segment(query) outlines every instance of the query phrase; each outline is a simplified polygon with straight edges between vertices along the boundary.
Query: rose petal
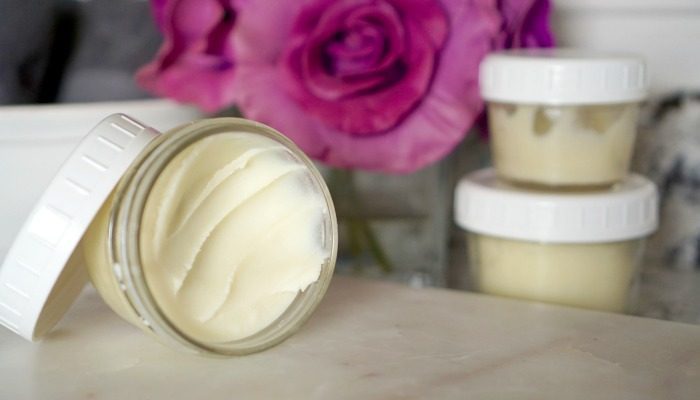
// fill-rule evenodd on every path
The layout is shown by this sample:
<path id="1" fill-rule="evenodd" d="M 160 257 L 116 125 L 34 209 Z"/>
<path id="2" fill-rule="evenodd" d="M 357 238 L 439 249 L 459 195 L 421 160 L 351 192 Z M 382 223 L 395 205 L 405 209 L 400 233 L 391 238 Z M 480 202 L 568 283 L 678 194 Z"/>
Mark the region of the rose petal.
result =
<path id="1" fill-rule="evenodd" d="M 224 11 L 219 0 L 180 0 L 172 2 L 167 23 L 165 25 L 166 34 L 177 40 L 181 40 L 186 44 L 192 41 L 196 41 L 207 35 L 216 25 L 221 19 Z"/>
<path id="2" fill-rule="evenodd" d="M 300 97 L 306 97 L 308 91 L 313 96 L 326 101 L 334 102 L 354 95 L 360 92 L 367 92 L 392 79 L 391 75 L 402 72 L 391 68 L 398 60 L 404 49 L 405 34 L 401 20 L 395 9 L 383 2 L 371 7 L 367 5 L 350 7 L 356 4 L 346 1 L 338 3 L 327 11 L 313 31 L 292 39 L 296 46 L 291 46 L 284 57 L 292 68 L 295 75 L 289 79 L 307 83 L 302 87 L 298 87 Z M 342 59 L 326 60 L 328 56 L 328 42 L 333 43 L 338 48 L 338 43 L 332 42 L 337 35 L 348 32 L 352 25 L 366 24 L 371 29 L 382 35 L 380 46 L 387 48 L 376 51 L 384 54 L 362 70 L 358 70 L 356 65 L 354 71 L 338 74 L 334 69 Z M 374 25 L 369 25 L 365 20 L 372 19 Z M 313 37 L 311 41 L 305 40 L 307 35 Z"/>
<path id="3" fill-rule="evenodd" d="M 428 35 L 422 24 L 426 15 L 428 23 L 434 24 L 435 11 L 442 12 L 441 7 L 434 7 L 437 3 L 423 1 L 424 8 L 430 8 L 433 13 L 417 8 L 401 9 L 404 20 L 400 20 L 397 11 L 386 2 L 356 2 L 344 0 L 329 7 L 311 31 L 306 32 L 298 26 L 306 26 L 306 21 L 302 20 L 298 23 L 289 49 L 282 58 L 282 71 L 285 87 L 307 112 L 311 113 L 330 126 L 353 135 L 376 135 L 392 128 L 414 108 L 430 85 L 436 55 L 443 43 L 436 47 L 434 41 L 438 37 L 433 33 Z M 386 35 L 401 57 L 391 55 L 394 60 L 389 68 L 377 71 L 359 80 L 348 81 L 332 75 L 325 69 L 319 52 L 324 42 L 344 28 L 348 18 L 352 16 L 366 18 L 370 15 L 377 21 L 388 24 L 387 33 L 399 29 L 403 33 Z M 404 50 L 405 38 L 410 38 L 411 47 Z M 447 24 L 443 13 L 442 25 L 446 28 Z"/>
<path id="4" fill-rule="evenodd" d="M 316 132 L 324 128 L 321 124 L 308 117 L 304 110 L 289 96 L 281 95 L 278 70 L 273 66 L 260 66 L 256 68 L 249 65 L 237 70 L 234 84 L 238 88 L 235 93 L 236 102 L 245 113 L 246 117 L 265 123 L 279 130 L 289 137 L 311 157 L 321 159 L 327 150 L 327 146 L 317 138 Z M 270 95 L 264 97 L 260 94 Z"/>
<path id="5" fill-rule="evenodd" d="M 164 41 L 154 61 L 143 67 L 137 72 L 136 79 L 139 85 L 158 95 L 169 97 L 182 102 L 194 103 L 206 111 L 214 111 L 230 104 L 233 100 L 232 87 L 234 68 L 233 51 L 231 33 L 235 23 L 235 13 L 230 0 L 171 0 L 153 2 L 156 19 L 161 18 Z"/>
<path id="6" fill-rule="evenodd" d="M 408 116 L 404 122 L 385 135 L 363 138 L 352 137 L 326 130 L 320 132 L 324 142 L 329 143 L 330 150 L 325 153 L 325 162 L 340 167 L 351 167 L 397 173 L 412 172 L 444 157 L 462 140 L 483 106 L 479 95 L 477 74 L 479 62 L 490 50 L 488 41 L 483 39 L 496 35 L 501 21 L 497 13 L 476 7 L 465 7 L 458 1 L 443 1 L 451 17 L 452 29 L 450 37 L 443 51 L 443 58 L 447 53 L 450 62 L 440 63 L 430 90 L 418 108 Z"/>
<path id="7" fill-rule="evenodd" d="M 245 59 L 247 63 L 269 65 L 277 62 L 284 50 L 289 44 L 295 22 L 304 18 L 302 12 L 309 1 L 297 0 L 292 1 L 258 0 L 254 1 L 241 2 L 236 10 L 239 16 L 233 38 L 233 43 L 238 59 Z M 336 0 L 325 0 L 323 1 L 313 1 L 313 6 L 322 7 Z M 318 21 L 308 21 L 313 24 Z"/>
<path id="8" fill-rule="evenodd" d="M 157 26 L 162 31 L 163 27 L 165 24 L 165 11 L 168 6 L 173 0 L 151 0 L 150 5 L 151 3 L 151 11 Z"/>
<path id="9" fill-rule="evenodd" d="M 347 34 L 340 40 L 326 46 L 325 51 L 330 59 L 329 65 L 330 73 L 344 80 L 365 77 L 370 69 L 381 70 L 394 61 L 396 52 L 386 55 L 385 47 L 394 48 L 390 45 L 386 45 L 382 30 L 366 21 L 359 20 L 349 25 Z"/>
<path id="10" fill-rule="evenodd" d="M 340 9 L 346 1 L 323 14 L 322 21 L 310 35 L 325 41 L 329 39 L 324 36 L 333 34 L 340 31 L 349 31 L 355 26 L 363 26 L 366 30 L 370 30 L 376 36 L 381 34 L 377 44 L 385 47 L 387 51 L 383 56 L 378 58 L 378 64 L 371 66 L 375 72 L 386 68 L 395 62 L 404 49 L 405 35 L 401 19 L 396 10 L 385 2 L 364 5 L 360 7 L 355 6 L 349 9 Z M 337 26 L 339 21 L 343 21 L 343 25 Z M 355 5 L 351 3 L 344 6 Z"/>
<path id="11" fill-rule="evenodd" d="M 504 18 L 503 34 L 499 48 L 540 47 L 549 47 L 554 45 L 554 38 L 549 28 L 550 4 L 549 0 L 503 0 L 499 2 L 499 8 Z"/>
<path id="12" fill-rule="evenodd" d="M 353 96 L 363 99 L 355 103 L 341 100 L 326 110 L 313 102 L 323 99 L 303 96 L 304 82 L 299 80 L 301 65 L 282 64 L 286 48 L 300 49 L 309 44 L 307 33 L 314 29 L 323 10 L 332 6 L 332 0 L 281 2 L 269 0 L 250 0 L 251 7 L 242 7 L 236 35 L 238 62 L 235 81 L 236 99 L 245 115 L 269 124 L 286 134 L 311 156 L 338 167 L 357 168 L 399 173 L 411 172 L 443 157 L 462 139 L 483 108 L 478 89 L 477 73 L 479 62 L 488 52 L 506 45 L 545 45 L 552 40 L 547 23 L 548 5 L 546 1 L 518 2 L 514 0 L 441 0 L 442 7 L 426 7 L 438 3 L 427 0 L 385 0 L 402 10 L 402 18 L 411 35 L 419 35 L 425 39 L 417 45 L 410 41 L 415 63 L 406 64 L 411 69 L 420 64 L 430 50 L 434 51 L 448 33 L 448 27 L 439 23 L 439 17 L 426 18 L 432 14 L 449 16 L 449 33 L 436 63 L 426 68 L 432 71 L 428 86 L 419 96 L 420 100 L 402 114 L 383 132 L 371 131 L 385 123 L 383 116 L 395 117 L 396 104 L 401 104 L 410 93 L 393 93 L 394 97 L 381 91 L 365 96 Z M 419 24 L 408 15 L 421 14 L 427 17 Z M 270 24 L 280 29 L 269 30 Z M 308 65 L 308 71 L 318 66 Z M 335 84 L 346 84 L 341 79 Z M 362 1 L 355 4 L 368 4 Z"/>
<path id="13" fill-rule="evenodd" d="M 158 96 L 168 97 L 183 103 L 194 103 L 206 112 L 213 112 L 219 110 L 224 105 L 232 104 L 234 97 L 233 87 L 234 69 L 232 65 L 222 65 L 219 57 L 199 54 L 186 53 L 181 56 L 176 63 L 172 64 L 166 69 L 162 69 L 158 61 L 153 62 L 141 68 L 136 75 L 136 79 L 139 85 Z"/>

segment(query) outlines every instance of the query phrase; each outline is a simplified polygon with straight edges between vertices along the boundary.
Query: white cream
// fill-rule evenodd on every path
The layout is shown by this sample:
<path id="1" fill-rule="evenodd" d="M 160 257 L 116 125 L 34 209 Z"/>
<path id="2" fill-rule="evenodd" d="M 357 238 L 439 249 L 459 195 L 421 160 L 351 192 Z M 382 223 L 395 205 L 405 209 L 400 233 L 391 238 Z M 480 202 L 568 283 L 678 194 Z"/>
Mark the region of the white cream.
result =
<path id="1" fill-rule="evenodd" d="M 499 180 L 494 169 L 488 168 L 463 177 L 455 189 L 455 222 L 467 231 L 469 257 L 474 289 L 486 293 L 594 309 L 619 312 L 626 311 L 633 298 L 643 242 L 657 228 L 657 193 L 654 183 L 634 173 L 611 188 L 596 190 L 538 190 L 511 185 Z"/>
<path id="2" fill-rule="evenodd" d="M 494 164 L 500 176 L 515 181 L 554 186 L 596 186 L 609 184 L 621 180 L 627 174 L 635 141 L 638 107 L 637 103 L 593 106 L 554 106 L 492 103 L 488 105 L 489 122 L 492 135 L 492 151 Z"/>
<path id="3" fill-rule="evenodd" d="M 476 234 L 468 234 L 471 269 L 473 281 L 476 290 L 486 293 L 504 296 L 614 312 L 625 312 L 631 303 L 640 258 L 641 240 L 629 240 L 620 242 L 588 244 L 584 243 L 560 244 L 521 241 Z"/>
<path id="4" fill-rule="evenodd" d="M 146 280 L 155 299 L 165 314 L 182 332 L 199 341 L 222 342 L 244 338 L 261 330 L 277 319 L 290 305 L 298 294 L 318 279 L 322 266 L 329 256 L 323 245 L 321 236 L 324 213 L 327 209 L 323 195 L 314 188 L 307 168 L 282 145 L 263 136 L 244 133 L 221 133 L 199 140 L 177 155 L 163 170 L 149 194 L 143 214 L 140 241 L 142 264 Z"/>

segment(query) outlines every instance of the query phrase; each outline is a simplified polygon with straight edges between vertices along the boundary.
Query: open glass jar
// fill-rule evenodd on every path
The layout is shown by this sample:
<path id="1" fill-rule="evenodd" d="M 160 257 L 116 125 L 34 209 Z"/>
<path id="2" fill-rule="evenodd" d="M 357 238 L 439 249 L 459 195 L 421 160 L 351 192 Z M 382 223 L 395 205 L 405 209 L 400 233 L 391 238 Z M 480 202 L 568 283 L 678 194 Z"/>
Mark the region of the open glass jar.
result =
<path id="1" fill-rule="evenodd" d="M 645 99 L 648 88 L 644 63 L 638 56 L 590 53 L 563 49 L 528 49 L 495 53 L 486 57 L 480 68 L 480 83 L 482 95 L 487 102 L 493 161 L 500 177 L 514 182 L 547 186 L 601 187 L 620 181 L 627 175 L 634 146 L 640 102 Z"/>
<path id="2" fill-rule="evenodd" d="M 0 300 L 11 313 L 0 314 L 0 322 L 28 339 L 37 339 L 51 328 L 82 287 L 81 270 L 84 264 L 95 287 L 111 308 L 123 318 L 176 348 L 207 354 L 240 355 L 263 350 L 289 337 L 310 316 L 328 287 L 334 268 L 337 245 L 337 229 L 334 209 L 325 183 L 309 159 L 290 141 L 269 127 L 246 120 L 230 118 L 203 120 L 184 125 L 161 135 L 124 115 L 113 115 L 102 122 L 84 140 L 58 174 L 21 231 L 0 272 L 0 280 L 17 290 L 0 292 Z M 39 259 L 27 252 L 45 252 Z M 27 271 L 36 275 L 31 279 L 24 278 Z"/>
<path id="3" fill-rule="evenodd" d="M 456 189 L 455 206 L 456 223 L 466 230 L 472 282 L 475 291 L 504 296 L 614 312 L 632 311 L 634 303 L 644 241 L 657 227 L 657 196 L 654 184 L 639 175 L 632 175 L 609 189 L 595 192 L 585 191 L 557 192 L 517 188 L 498 180 L 494 169 L 486 169 L 463 178 Z"/>

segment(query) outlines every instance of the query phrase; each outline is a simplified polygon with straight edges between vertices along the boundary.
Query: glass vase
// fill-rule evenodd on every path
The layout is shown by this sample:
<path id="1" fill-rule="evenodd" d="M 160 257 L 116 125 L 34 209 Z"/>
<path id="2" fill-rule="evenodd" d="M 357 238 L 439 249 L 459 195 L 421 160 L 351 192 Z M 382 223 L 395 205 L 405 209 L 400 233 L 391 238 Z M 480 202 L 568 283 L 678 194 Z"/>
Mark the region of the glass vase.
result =
<path id="1" fill-rule="evenodd" d="M 339 227 L 339 250 L 336 270 L 340 273 L 387 279 L 409 284 L 413 286 L 443 286 L 445 282 L 449 212 L 449 192 L 446 167 L 446 162 L 440 162 L 435 165 L 407 175 L 394 175 L 354 170 L 324 168 L 324 175 L 329 185 L 337 211 Z"/>

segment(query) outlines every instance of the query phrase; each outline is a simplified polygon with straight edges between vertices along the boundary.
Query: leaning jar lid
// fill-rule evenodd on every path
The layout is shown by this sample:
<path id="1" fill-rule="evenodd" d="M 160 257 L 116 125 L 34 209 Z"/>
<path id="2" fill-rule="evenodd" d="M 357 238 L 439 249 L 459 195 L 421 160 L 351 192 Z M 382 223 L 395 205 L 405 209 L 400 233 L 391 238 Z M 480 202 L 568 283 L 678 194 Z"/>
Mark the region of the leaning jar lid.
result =
<path id="1" fill-rule="evenodd" d="M 0 269 L 0 323 L 27 339 L 35 340 L 47 333 L 66 311 L 86 283 L 86 277 L 82 267 L 72 256 L 81 239 L 95 215 L 128 168 L 150 142 L 158 136 L 158 132 L 122 114 L 115 114 L 102 121 L 84 138 L 59 170 L 37 203 L 19 232 Z"/>
<path id="2" fill-rule="evenodd" d="M 605 104 L 641 101 L 646 98 L 649 87 L 644 60 L 636 55 L 613 53 L 605 53 L 568 49 L 521 49 L 494 53 L 487 56 L 481 64 L 479 81 L 482 97 L 487 100 L 514 103 L 564 105 Z"/>
<path id="3" fill-rule="evenodd" d="M 494 169 L 488 168 L 474 173 L 461 179 L 457 186 L 455 194 L 455 221 L 460 227 L 473 232 L 492 236 L 531 241 L 562 243 L 595 243 L 628 240 L 646 236 L 656 230 L 658 222 L 658 204 L 656 187 L 651 181 L 639 175 L 631 175 L 608 190 L 563 192 L 538 191 L 519 188 L 499 181 Z"/>

